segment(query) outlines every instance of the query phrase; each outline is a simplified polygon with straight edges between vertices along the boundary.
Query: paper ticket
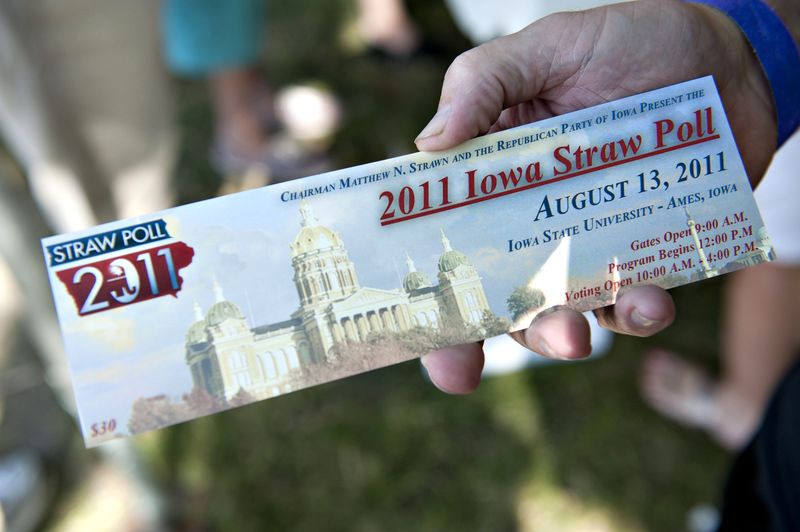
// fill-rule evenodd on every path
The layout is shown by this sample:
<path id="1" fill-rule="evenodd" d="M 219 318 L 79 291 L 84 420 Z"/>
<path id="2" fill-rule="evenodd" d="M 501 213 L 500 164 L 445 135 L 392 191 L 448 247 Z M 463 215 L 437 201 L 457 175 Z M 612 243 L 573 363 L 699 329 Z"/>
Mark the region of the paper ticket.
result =
<path id="1" fill-rule="evenodd" d="M 647 283 L 669 288 L 771 260 L 773 252 L 712 78 L 706 77 L 472 140 L 450 151 L 409 155 L 188 205 L 42 241 L 74 384 L 82 431 L 88 445 L 165 426 L 416 357 L 434 348 L 485 338 L 526 327 L 537 313 L 559 304 L 583 311 L 611 304 L 626 287 Z"/>

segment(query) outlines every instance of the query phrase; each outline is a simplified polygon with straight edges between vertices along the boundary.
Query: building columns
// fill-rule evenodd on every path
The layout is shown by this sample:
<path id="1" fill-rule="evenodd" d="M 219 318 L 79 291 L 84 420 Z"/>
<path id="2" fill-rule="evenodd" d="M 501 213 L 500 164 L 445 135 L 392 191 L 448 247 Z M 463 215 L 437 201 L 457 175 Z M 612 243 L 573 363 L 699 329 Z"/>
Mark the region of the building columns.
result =
<path id="1" fill-rule="evenodd" d="M 397 321 L 401 330 L 407 330 L 411 328 L 411 322 L 408 315 L 407 310 L 404 306 L 397 305 L 392 308 L 395 315 Z"/>
<path id="2" fill-rule="evenodd" d="M 361 341 L 365 341 L 369 333 L 369 326 L 366 319 L 363 315 L 360 314 L 355 317 L 356 324 Z"/>
<path id="3" fill-rule="evenodd" d="M 405 319 L 407 326 L 408 329 L 412 328 L 412 326 L 413 322 L 412 322 L 408 307 L 405 305 L 401 305 L 400 308 L 401 312 Z"/>
<path id="4" fill-rule="evenodd" d="M 385 308 L 380 310 L 380 314 L 384 324 L 384 329 L 392 331 L 398 331 L 397 325 L 392 314 L 391 309 Z"/>
<path id="5" fill-rule="evenodd" d="M 382 328 L 380 321 L 378 318 L 377 311 L 372 312 L 368 312 L 367 317 L 371 328 L 373 332 L 380 332 Z"/>
<path id="6" fill-rule="evenodd" d="M 332 329 L 334 340 L 336 343 L 340 343 L 344 341 L 345 337 L 344 338 L 345 333 L 342 326 L 339 322 L 334 322 Z"/>
<path id="7" fill-rule="evenodd" d="M 359 341 L 358 334 L 356 330 L 352 318 L 344 318 L 343 320 L 345 332 L 348 340 L 355 342 Z"/>

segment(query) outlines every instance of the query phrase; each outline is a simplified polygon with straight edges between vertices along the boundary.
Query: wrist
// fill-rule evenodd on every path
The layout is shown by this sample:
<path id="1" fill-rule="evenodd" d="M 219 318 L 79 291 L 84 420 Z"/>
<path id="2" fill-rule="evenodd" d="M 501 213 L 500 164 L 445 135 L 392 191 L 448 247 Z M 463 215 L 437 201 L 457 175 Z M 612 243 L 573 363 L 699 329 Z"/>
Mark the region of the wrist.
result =
<path id="1" fill-rule="evenodd" d="M 726 86 L 735 84 L 745 88 L 764 108 L 772 111 L 771 116 L 776 116 L 776 111 L 769 81 L 756 54 L 741 29 L 733 19 L 721 10 L 702 3 L 687 2 L 685 5 L 696 13 L 704 27 L 712 34 L 714 43 L 713 47 L 724 54 L 723 62 L 724 68 L 717 69 L 722 75 L 716 75 L 715 80 L 720 89 Z M 774 121 L 776 130 L 778 124 Z"/>
<path id="2" fill-rule="evenodd" d="M 800 108 L 797 103 L 800 92 L 800 50 L 790 29 L 769 4 L 761 0 L 685 0 L 690 7 L 703 14 L 707 21 L 716 21 L 711 27 L 720 29 L 724 27 L 728 36 L 722 41 L 725 45 L 720 49 L 730 54 L 732 48 L 738 51 L 741 61 L 732 72 L 741 76 L 753 94 L 763 98 L 764 88 L 768 89 L 768 94 L 777 128 L 778 148 L 800 127 Z M 752 51 L 746 55 L 741 53 L 742 39 L 745 39 L 745 47 Z M 734 26 L 740 39 L 733 39 L 731 32 Z M 738 43 L 734 48 L 728 45 L 734 42 Z"/>

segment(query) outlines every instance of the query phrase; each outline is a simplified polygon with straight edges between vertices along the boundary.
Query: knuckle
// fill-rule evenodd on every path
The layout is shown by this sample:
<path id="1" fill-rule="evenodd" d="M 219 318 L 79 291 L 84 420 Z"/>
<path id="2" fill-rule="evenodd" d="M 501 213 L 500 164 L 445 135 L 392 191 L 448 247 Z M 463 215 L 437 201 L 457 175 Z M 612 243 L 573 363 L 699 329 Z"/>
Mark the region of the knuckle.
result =
<path id="1" fill-rule="evenodd" d="M 480 63 L 478 56 L 480 53 L 480 47 L 460 53 L 453 61 L 448 68 L 445 75 L 445 80 L 457 79 L 467 75 L 474 71 Z"/>

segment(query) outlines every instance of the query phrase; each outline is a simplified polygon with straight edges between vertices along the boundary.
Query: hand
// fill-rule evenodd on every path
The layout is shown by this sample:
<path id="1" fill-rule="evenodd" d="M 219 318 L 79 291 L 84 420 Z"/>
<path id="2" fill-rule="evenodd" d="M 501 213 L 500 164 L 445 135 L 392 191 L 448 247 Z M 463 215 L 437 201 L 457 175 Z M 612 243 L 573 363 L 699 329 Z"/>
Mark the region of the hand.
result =
<path id="1" fill-rule="evenodd" d="M 714 76 L 751 182 L 755 185 L 766 170 L 776 146 L 777 128 L 769 85 L 754 54 L 735 23 L 724 14 L 709 7 L 670 0 L 642 0 L 579 12 L 554 14 L 511 36 L 497 39 L 460 55 L 451 65 L 445 77 L 437 113 L 415 141 L 421 151 L 445 150 L 473 137 L 546 118 L 710 74 Z M 670 325 L 676 313 L 671 298 L 663 289 L 643 285 L 623 293 L 615 305 L 596 311 L 600 324 L 616 332 L 648 337 Z M 568 309 L 560 309 L 538 316 L 527 330 L 511 334 L 516 340 L 531 349 L 552 358 L 571 359 L 587 357 L 591 350 L 588 324 L 581 314 Z M 478 385 L 484 357 L 479 343 L 447 348 L 424 356 L 422 360 L 436 386 L 449 393 L 468 393 Z"/>

